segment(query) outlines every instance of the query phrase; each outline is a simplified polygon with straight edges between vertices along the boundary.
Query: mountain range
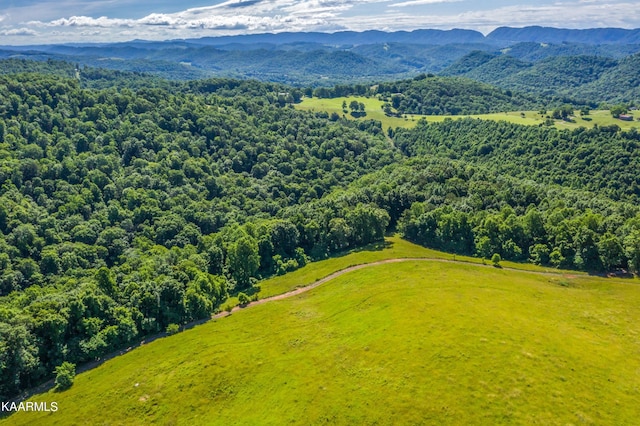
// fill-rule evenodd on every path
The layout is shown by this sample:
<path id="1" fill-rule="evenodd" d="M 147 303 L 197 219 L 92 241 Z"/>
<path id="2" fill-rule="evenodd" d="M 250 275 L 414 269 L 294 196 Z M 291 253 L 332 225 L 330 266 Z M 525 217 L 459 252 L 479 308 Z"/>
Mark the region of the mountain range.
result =
<path id="1" fill-rule="evenodd" d="M 315 32 L 292 32 L 160 41 L 135 40 L 121 43 L 14 46 L 0 46 L 0 58 L 20 58 L 38 60 L 60 60 L 86 66 L 126 71 L 144 72 L 174 80 L 185 80 L 215 77 L 249 78 L 282 83 L 303 87 L 328 87 L 336 84 L 367 83 L 411 78 L 422 73 L 429 73 L 467 77 L 506 88 L 538 93 L 613 101 L 635 98 L 634 68 L 638 60 L 634 55 L 640 52 L 640 29 L 598 28 L 581 30 L 538 27 L 515 28 L 501 27 L 486 35 L 477 31 L 460 29 L 446 30 L 425 29 L 391 32 L 378 31 L 321 33 Z"/>

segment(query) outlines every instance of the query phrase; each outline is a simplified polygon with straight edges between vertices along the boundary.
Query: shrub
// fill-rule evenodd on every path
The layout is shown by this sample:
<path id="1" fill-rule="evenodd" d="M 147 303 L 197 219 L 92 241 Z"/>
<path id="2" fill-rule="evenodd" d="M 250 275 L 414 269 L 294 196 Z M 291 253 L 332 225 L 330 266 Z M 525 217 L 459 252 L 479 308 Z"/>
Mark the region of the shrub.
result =
<path id="1" fill-rule="evenodd" d="M 55 368 L 55 391 L 62 391 L 70 388 L 73 384 L 74 379 L 75 375 L 75 364 L 67 362 L 63 362 L 61 365 Z"/>
<path id="2" fill-rule="evenodd" d="M 501 260 L 502 260 L 500 254 L 496 253 L 494 253 L 491 259 L 492 262 L 494 266 L 498 267 Z"/>
<path id="3" fill-rule="evenodd" d="M 169 324 L 166 329 L 166 333 L 169 335 L 172 335 L 178 333 L 180 330 L 180 328 L 178 324 L 172 323 L 173 324 Z"/>
<path id="4" fill-rule="evenodd" d="M 238 295 L 239 304 L 244 305 L 250 302 L 250 299 L 245 293 L 241 292 Z"/>

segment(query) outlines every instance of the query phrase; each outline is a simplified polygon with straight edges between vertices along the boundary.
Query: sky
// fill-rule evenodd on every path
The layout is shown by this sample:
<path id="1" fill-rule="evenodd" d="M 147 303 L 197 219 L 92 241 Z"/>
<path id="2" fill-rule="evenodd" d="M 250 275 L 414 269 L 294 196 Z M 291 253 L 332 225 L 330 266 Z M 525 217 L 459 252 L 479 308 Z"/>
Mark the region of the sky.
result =
<path id="1" fill-rule="evenodd" d="M 193 38 L 213 36 L 291 31 L 315 31 L 332 32 L 346 30 L 362 31 L 372 29 L 387 31 L 422 29 L 443 29 L 460 28 L 477 30 L 486 34 L 499 26 L 522 27 L 532 25 L 551 26 L 561 28 L 598 28 L 603 27 L 640 28 L 640 0 L 562 0 L 558 1 L 540 0 L 527 2 L 502 0 L 224 0 L 153 0 L 0 0 L 0 45 L 22 45 L 56 43 L 113 42 L 137 39 L 156 40 Z"/>

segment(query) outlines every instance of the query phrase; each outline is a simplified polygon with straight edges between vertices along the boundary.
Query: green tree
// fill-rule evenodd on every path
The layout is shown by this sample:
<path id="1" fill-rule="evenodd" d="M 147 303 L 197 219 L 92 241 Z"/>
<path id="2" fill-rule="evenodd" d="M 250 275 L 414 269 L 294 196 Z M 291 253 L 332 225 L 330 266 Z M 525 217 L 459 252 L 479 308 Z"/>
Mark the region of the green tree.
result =
<path id="1" fill-rule="evenodd" d="M 24 324 L 10 324 L 0 320 L 0 399 L 5 401 L 9 399 L 26 386 L 32 384 L 32 378 L 40 366 L 38 356 L 38 348 L 36 338 L 27 328 Z"/>
<path id="2" fill-rule="evenodd" d="M 613 106 L 610 108 L 610 112 L 612 116 L 617 118 L 618 117 L 623 114 L 627 113 L 628 110 L 626 105 L 620 104 Z"/>
<path id="3" fill-rule="evenodd" d="M 606 270 L 610 270 L 615 267 L 621 265 L 623 258 L 623 248 L 618 238 L 614 234 L 607 232 L 600 240 L 598 243 L 598 251 L 603 265 Z"/>
<path id="4" fill-rule="evenodd" d="M 260 265 L 260 257 L 257 242 L 252 237 L 245 235 L 229 246 L 228 253 L 229 268 L 232 276 L 240 288 L 247 288 L 250 284 L 250 278 L 257 272 Z"/>
<path id="5" fill-rule="evenodd" d="M 166 332 L 168 335 L 172 335 L 176 334 L 180 331 L 180 327 L 178 324 L 172 323 L 173 324 L 169 324 L 166 328 Z"/>
<path id="6" fill-rule="evenodd" d="M 278 221 L 273 224 L 271 228 L 271 241 L 276 252 L 287 258 L 292 258 L 295 254 L 295 250 L 299 242 L 300 233 L 294 224 L 287 220 Z"/>
<path id="7" fill-rule="evenodd" d="M 342 250 L 348 247 L 350 238 L 352 233 L 352 230 L 343 218 L 332 218 L 329 223 L 329 228 L 327 234 L 327 241 L 330 251 L 334 252 Z"/>
<path id="8" fill-rule="evenodd" d="M 238 295 L 238 300 L 241 305 L 245 305 L 249 303 L 250 302 L 250 298 L 245 293 L 241 292 Z"/>
<path id="9" fill-rule="evenodd" d="M 629 262 L 629 266 L 633 272 L 638 273 L 640 270 L 640 230 L 634 229 L 630 234 L 625 237 L 623 243 L 624 249 L 624 253 L 627 258 Z"/>
<path id="10" fill-rule="evenodd" d="M 106 294 L 112 296 L 116 294 L 117 288 L 114 276 L 108 268 L 102 266 L 97 272 L 95 276 L 96 282 L 99 288 L 103 290 Z"/>
<path id="11" fill-rule="evenodd" d="M 546 244 L 535 244 L 529 248 L 530 258 L 531 262 L 537 265 L 545 265 L 549 263 L 550 257 L 550 250 Z"/>

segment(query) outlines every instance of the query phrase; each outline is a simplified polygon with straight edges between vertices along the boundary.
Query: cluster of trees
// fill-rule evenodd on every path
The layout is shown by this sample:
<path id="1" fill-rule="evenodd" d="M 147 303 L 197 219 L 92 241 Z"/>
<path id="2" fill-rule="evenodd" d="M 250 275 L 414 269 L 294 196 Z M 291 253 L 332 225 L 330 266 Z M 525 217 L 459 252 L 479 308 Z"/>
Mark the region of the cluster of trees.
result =
<path id="1" fill-rule="evenodd" d="M 442 123 L 419 122 L 414 130 L 398 129 L 395 136 L 397 146 L 410 156 L 432 156 L 458 159 L 485 166 L 496 173 L 535 180 L 540 183 L 561 185 L 573 189 L 586 190 L 605 195 L 615 200 L 638 202 L 640 194 L 640 177 L 637 172 L 640 162 L 640 134 L 634 129 L 622 132 L 617 125 L 559 131 L 553 128 L 515 125 L 510 123 L 467 119 L 449 120 Z"/>
<path id="2" fill-rule="evenodd" d="M 389 166 L 354 182 L 347 191 L 312 203 L 321 205 L 331 200 L 352 205 L 359 203 L 373 204 L 386 211 L 392 224 L 409 240 L 437 249 L 489 259 L 497 253 L 503 259 L 531 262 L 542 265 L 593 271 L 606 271 L 621 267 L 640 272 L 640 207 L 635 203 L 616 201 L 590 193 L 510 177 L 496 173 L 484 165 L 473 165 L 468 162 L 434 157 L 422 157 Z"/>
<path id="3" fill-rule="evenodd" d="M 540 99 L 536 97 L 499 89 L 499 88 L 467 79 L 454 77 L 432 77 L 422 74 L 413 79 L 389 83 L 381 83 L 377 85 L 376 92 L 400 114 L 445 115 L 478 114 L 507 111 L 536 109 L 540 107 Z"/>

